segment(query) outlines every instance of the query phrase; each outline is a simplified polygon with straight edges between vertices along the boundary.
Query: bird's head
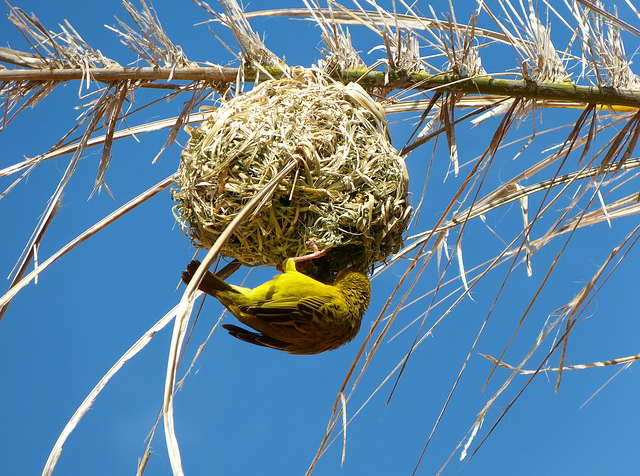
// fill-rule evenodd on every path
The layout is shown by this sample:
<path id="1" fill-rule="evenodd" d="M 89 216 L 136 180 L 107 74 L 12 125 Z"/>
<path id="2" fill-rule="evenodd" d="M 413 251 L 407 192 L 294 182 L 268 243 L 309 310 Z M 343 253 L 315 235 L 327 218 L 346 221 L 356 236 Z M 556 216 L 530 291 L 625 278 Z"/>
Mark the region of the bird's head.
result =
<path id="1" fill-rule="evenodd" d="M 364 273 L 350 269 L 343 269 L 338 274 L 334 282 L 334 286 L 342 291 L 343 294 L 350 300 L 352 304 L 358 306 L 363 314 L 369 304 L 371 292 L 370 289 L 370 283 L 367 277 Z"/>

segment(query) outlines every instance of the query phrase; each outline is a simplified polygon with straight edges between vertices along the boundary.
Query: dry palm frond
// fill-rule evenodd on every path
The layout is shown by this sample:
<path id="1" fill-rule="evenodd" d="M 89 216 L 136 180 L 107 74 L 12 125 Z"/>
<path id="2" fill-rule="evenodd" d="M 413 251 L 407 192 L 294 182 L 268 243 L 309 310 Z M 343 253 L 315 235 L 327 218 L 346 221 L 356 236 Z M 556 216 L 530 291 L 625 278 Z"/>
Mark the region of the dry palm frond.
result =
<path id="1" fill-rule="evenodd" d="M 307 7 L 306 14 L 311 14 L 322 32 L 322 39 L 325 45 L 325 49 L 321 52 L 325 59 L 318 64 L 320 68 L 330 74 L 335 71 L 342 71 L 357 68 L 365 68 L 366 64 L 354 47 L 349 32 L 345 32 L 341 26 L 334 21 L 336 15 L 340 14 L 340 5 L 336 5 L 338 11 L 329 7 L 329 19 L 323 15 L 318 15 L 320 8 L 315 0 L 304 0 Z M 246 18 L 250 18 L 250 16 L 245 14 Z"/>
<path id="2" fill-rule="evenodd" d="M 11 289 L 0 298 L 0 308 L 5 308 L 12 298 L 26 285 L 37 277 L 37 275 L 58 259 L 73 249 L 78 245 L 97 233 L 119 218 L 160 192 L 170 186 L 175 182 L 175 176 L 170 176 L 165 179 L 125 204 L 72 240 L 46 260 L 24 278 L 19 273 L 12 284 Z"/>
<path id="3" fill-rule="evenodd" d="M 162 28 L 160 21 L 155 13 L 144 1 L 140 0 L 142 7 L 140 11 L 136 10 L 132 3 L 125 0 L 123 5 L 136 25 L 137 29 L 130 28 L 124 21 L 117 19 L 122 31 L 112 27 L 107 27 L 118 33 L 122 38 L 122 42 L 140 58 L 144 60 L 152 67 L 190 67 L 196 65 L 188 60 L 181 47 L 174 44 Z"/>
<path id="4" fill-rule="evenodd" d="M 228 28 L 236 39 L 238 68 L 193 62 L 166 34 L 152 5 L 143 0 L 139 9 L 123 3 L 135 27 L 119 20 L 115 31 L 130 50 L 150 67 L 125 68 L 89 45 L 68 22 L 52 33 L 34 16 L 10 6 L 10 19 L 24 35 L 30 52 L 0 47 L 0 84 L 3 103 L 2 130 L 29 107 L 33 108 L 62 82 L 80 81 L 80 90 L 95 88 L 75 126 L 47 152 L 0 169 L 0 177 L 18 177 L 1 192 L 0 199 L 34 168 L 48 159 L 70 154 L 69 163 L 23 253 L 10 289 L 0 300 L 3 311 L 12 297 L 52 262 L 136 206 L 139 200 L 122 207 L 37 266 L 37 249 L 86 148 L 102 145 L 93 192 L 106 185 L 114 140 L 162 128 L 171 128 L 156 158 L 173 143 L 184 124 L 198 122 L 184 151 L 175 195 L 194 244 L 207 248 L 217 243 L 200 272 L 220 249 L 249 263 L 278 263 L 283 257 L 304 254 L 312 239 L 322 248 L 356 245 L 366 249 L 349 263 L 365 267 L 395 254 L 372 273 L 376 277 L 404 258 L 409 263 L 373 323 L 338 392 L 328 427 L 308 472 L 342 431 L 344 460 L 347 427 L 395 375 L 392 394 L 411 367 L 428 336 L 454 314 L 461 302 L 493 278 L 500 285 L 475 334 L 425 444 L 425 450 L 443 422 L 491 319 L 504 299 L 504 288 L 518 266 L 525 264 L 528 275 L 544 277 L 523 302 L 513 329 L 503 329 L 504 347 L 487 379 L 499 378 L 498 366 L 512 371 L 483 406 L 462 447 L 466 455 L 492 407 L 521 373 L 534 377 L 546 370 L 558 371 L 557 389 L 563 371 L 589 367 L 565 365 L 571 354 L 568 342 L 585 309 L 636 243 L 639 230 L 633 230 L 613 249 L 589 282 L 546 320 L 530 348 L 522 351 L 523 329 L 563 259 L 578 234 L 597 224 L 629 223 L 640 215 L 638 188 L 640 162 L 635 151 L 640 134 L 640 81 L 632 68 L 633 53 L 623 40 L 640 32 L 613 9 L 594 0 L 578 0 L 558 6 L 548 1 L 481 1 L 466 20 L 453 9 L 444 15 L 420 13 L 418 3 L 370 1 L 351 9 L 332 0 L 323 9 L 316 0 L 304 0 L 306 8 L 245 13 L 237 0 L 220 0 L 221 7 L 195 2 L 213 17 L 212 28 Z M 257 16 L 304 17 L 318 25 L 324 46 L 318 60 L 294 69 L 273 53 L 248 21 Z M 430 176 L 447 160 L 445 202 L 436 214 L 428 214 L 429 196 L 420 202 L 423 213 L 414 217 L 415 233 L 404 242 L 402 235 L 409 221 L 403 160 L 413 167 L 426 147 L 434 146 L 422 189 L 431 192 Z M 195 290 L 193 282 L 172 314 L 176 316 L 165 388 L 164 423 L 174 474 L 181 474 L 180 452 L 173 428 L 173 392 Z M 389 335 L 399 336 L 412 330 L 404 356 L 355 413 L 347 409 Z M 126 110 L 138 89 L 171 91 L 156 101 L 184 98 L 184 106 L 177 116 L 120 130 L 121 122 L 135 112 Z M 400 154 L 387 141 L 385 116 L 408 114 L 416 124 Z M 479 260 L 469 248 L 468 231 L 477 225 L 485 227 L 501 242 L 500 249 Z M 518 203 L 516 226 L 505 234 L 486 219 Z M 365 54 L 360 53 L 355 29 L 372 32 L 379 42 Z M 523 370 L 542 345 L 552 341 L 537 370 Z M 576 114 L 544 130 L 540 124 L 562 109 Z M 537 259 L 552 244 L 557 245 L 551 264 L 540 272 Z M 222 100 L 219 110 L 193 113 L 217 93 Z M 71 430 L 99 392 L 100 386 L 87 399 L 69 425 Z M 519 366 L 509 366 L 502 361 L 507 351 L 521 353 Z M 170 177 L 142 196 L 147 198 L 174 181 Z M 99 385 L 104 384 L 132 354 L 128 352 Z M 606 366 L 634 361 L 637 356 L 594 364 Z M 494 427 L 527 387 L 527 382 L 494 423 Z M 268 80 L 245 94 L 246 82 Z M 317 82 L 299 83 L 312 68 Z M 61 447 L 56 446 L 47 467 L 52 469 Z M 257 196 L 254 212 L 244 205 Z M 436 276 L 427 289 L 423 284 L 426 276 Z M 27 274 L 28 263 L 35 260 L 36 269 Z M 447 150 L 436 149 L 441 135 Z M 339 98 L 328 106 L 325 95 Z M 550 332 L 563 325 L 554 341 Z M 416 317 L 403 312 L 417 308 Z M 505 267 L 504 278 L 494 277 Z"/>
<path id="5" fill-rule="evenodd" d="M 38 57 L 41 62 L 35 62 L 34 66 L 44 63 L 51 69 L 70 68 L 108 67 L 117 65 L 118 63 L 104 55 L 87 44 L 73 27 L 67 22 L 60 26 L 62 32 L 56 33 L 50 31 L 33 15 L 27 15 L 22 9 L 10 7 L 9 20 L 18 28 L 31 44 L 34 53 L 28 54 L 28 58 Z"/>
<path id="6" fill-rule="evenodd" d="M 605 367 L 631 363 L 640 360 L 640 354 L 601 361 L 600 361 L 583 364 L 579 364 L 569 365 L 562 367 L 562 370 L 580 370 Z M 481 354 L 486 359 L 504 368 L 516 371 L 521 374 L 526 375 L 537 373 L 537 370 L 520 369 L 506 363 L 498 360 L 491 356 L 487 355 Z M 541 372 L 558 372 L 561 368 L 543 368 L 538 371 Z"/>

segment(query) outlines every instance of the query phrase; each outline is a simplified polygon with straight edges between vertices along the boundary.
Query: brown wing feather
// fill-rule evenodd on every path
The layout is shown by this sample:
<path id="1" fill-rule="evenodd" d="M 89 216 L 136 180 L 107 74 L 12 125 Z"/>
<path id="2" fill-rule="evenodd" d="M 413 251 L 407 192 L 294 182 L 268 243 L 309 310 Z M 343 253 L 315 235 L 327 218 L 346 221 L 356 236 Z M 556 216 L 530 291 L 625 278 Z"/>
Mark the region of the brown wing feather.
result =
<path id="1" fill-rule="evenodd" d="M 264 322 L 275 324 L 286 324 L 294 320 L 303 320 L 306 318 L 295 309 L 297 308 L 285 307 L 280 308 L 278 307 L 252 306 L 238 306 L 238 308 L 242 313 L 250 315 Z"/>
<path id="2" fill-rule="evenodd" d="M 311 296 L 300 300 L 297 307 L 299 312 L 311 319 L 313 318 L 332 317 L 331 314 L 335 313 L 338 307 L 333 300 L 315 296 Z"/>
<path id="3" fill-rule="evenodd" d="M 330 299 L 324 297 L 310 296 L 301 299 L 294 303 L 280 303 L 273 301 L 259 305 L 238 307 L 242 312 L 250 315 L 266 323 L 277 325 L 291 325 L 298 326 L 315 319 L 321 319 L 331 312 L 335 311 L 335 307 Z"/>
<path id="4" fill-rule="evenodd" d="M 286 350 L 290 345 L 290 344 L 280 340 L 259 333 L 253 332 L 238 326 L 227 324 L 221 326 L 230 333 L 230 335 L 241 340 L 255 345 L 272 348 L 280 350 Z"/>

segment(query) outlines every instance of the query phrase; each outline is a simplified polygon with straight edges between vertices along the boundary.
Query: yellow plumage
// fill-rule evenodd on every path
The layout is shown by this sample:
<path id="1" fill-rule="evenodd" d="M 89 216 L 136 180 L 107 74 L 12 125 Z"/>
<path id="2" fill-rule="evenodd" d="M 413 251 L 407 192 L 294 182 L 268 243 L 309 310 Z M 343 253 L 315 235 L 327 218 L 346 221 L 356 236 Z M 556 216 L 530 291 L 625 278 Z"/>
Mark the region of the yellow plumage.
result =
<path id="1" fill-rule="evenodd" d="M 241 322 L 258 332 L 253 332 L 234 325 L 222 325 L 231 335 L 247 342 L 281 350 L 294 354 L 314 354 L 337 348 L 353 339 L 357 333 L 370 299 L 370 284 L 365 274 L 347 269 L 339 272 L 333 285 L 326 285 L 297 271 L 294 259 L 287 259 L 285 263 L 283 273 L 253 289 L 230 285 L 208 271 L 198 289 L 215 297 Z M 200 263 L 194 260 L 188 266 L 182 277 L 183 281 L 189 282 Z"/>

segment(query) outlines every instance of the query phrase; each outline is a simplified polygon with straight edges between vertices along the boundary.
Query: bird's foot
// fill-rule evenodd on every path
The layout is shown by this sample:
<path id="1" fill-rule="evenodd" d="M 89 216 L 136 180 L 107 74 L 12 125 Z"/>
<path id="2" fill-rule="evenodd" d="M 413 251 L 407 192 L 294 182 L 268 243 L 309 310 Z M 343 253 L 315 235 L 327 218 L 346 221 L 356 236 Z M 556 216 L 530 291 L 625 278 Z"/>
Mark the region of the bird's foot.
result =
<path id="1" fill-rule="evenodd" d="M 325 256 L 329 249 L 320 250 L 318 249 L 316 241 L 313 237 L 309 241 L 313 251 L 311 253 L 301 256 L 292 258 L 294 262 L 298 263 Z"/>
<path id="2" fill-rule="evenodd" d="M 276 269 L 282 272 L 296 270 L 296 263 L 308 261 L 326 255 L 329 249 L 321 250 L 318 249 L 315 239 L 311 238 L 309 242 L 313 250 L 311 253 L 302 256 L 290 258 L 286 259 L 284 264 L 284 268 L 280 265 L 277 266 Z M 301 266 L 304 268 L 304 265 Z"/>

